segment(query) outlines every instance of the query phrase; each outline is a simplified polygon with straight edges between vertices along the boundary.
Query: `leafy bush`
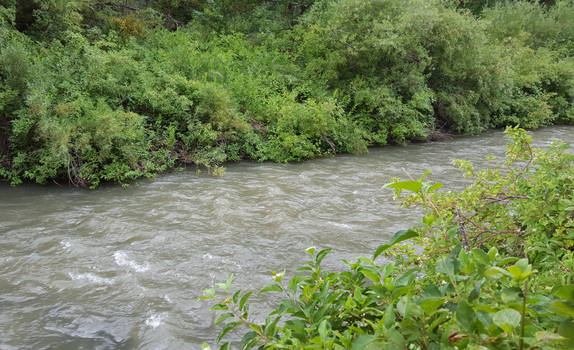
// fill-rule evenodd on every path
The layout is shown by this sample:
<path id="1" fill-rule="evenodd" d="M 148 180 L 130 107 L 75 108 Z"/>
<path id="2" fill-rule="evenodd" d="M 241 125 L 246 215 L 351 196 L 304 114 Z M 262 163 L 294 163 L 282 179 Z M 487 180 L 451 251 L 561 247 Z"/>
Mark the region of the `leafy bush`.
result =
<path id="1" fill-rule="evenodd" d="M 404 270 L 393 264 L 378 265 L 368 258 L 360 258 L 355 262 L 347 262 L 350 271 L 332 273 L 324 270 L 320 264 L 328 250 L 324 250 L 315 255 L 313 247 L 307 251 L 314 256 L 299 269 L 308 272 L 286 280 L 283 273 L 275 273 L 273 278 L 275 283 L 261 289 L 259 293 L 279 292 L 284 296 L 278 307 L 269 314 L 264 323 L 257 323 L 249 320 L 250 299 L 254 292 L 239 291 L 228 294 L 231 279 L 218 285 L 225 296 L 212 308 L 220 311 L 215 323 L 225 323 L 217 339 L 218 344 L 235 327 L 246 326 L 248 330 L 238 344 L 241 349 L 261 348 L 268 349 L 393 349 L 401 348 L 428 349 L 438 348 L 457 349 L 515 349 L 536 348 L 550 349 L 567 348 L 572 345 L 573 297 L 573 285 L 560 287 L 545 295 L 530 293 L 527 281 L 535 272 L 527 260 L 500 255 L 495 248 L 485 251 L 476 248 L 468 252 L 458 247 L 435 264 L 426 267 L 425 272 L 430 275 L 421 275 L 421 269 Z M 204 299 L 214 299 L 215 289 L 206 289 Z M 227 349 L 231 344 L 225 341 L 220 348 Z"/>
<path id="2" fill-rule="evenodd" d="M 439 1 L 396 1 L 344 0 L 346 1 L 320 1 L 304 16 L 301 24 L 294 29 L 299 41 L 297 60 L 302 64 L 310 77 L 342 95 L 347 109 L 365 130 L 372 145 L 424 138 L 435 128 L 464 133 L 476 133 L 492 127 L 520 124 L 526 127 L 539 127 L 552 122 L 556 117 L 568 122 L 572 104 L 571 83 L 572 61 L 561 58 L 552 51 L 530 50 L 521 42 L 510 45 L 502 37 L 492 40 L 493 33 L 488 31 L 490 22 L 444 6 Z M 534 78 L 526 83 L 527 76 Z"/>
<path id="3" fill-rule="evenodd" d="M 193 163 L 215 168 L 228 161 L 247 159 L 290 162 L 347 152 L 364 153 L 368 146 L 425 140 L 437 132 L 476 133 L 490 128 L 514 125 L 530 128 L 574 121 L 574 67 L 570 31 L 574 2 L 563 0 L 552 6 L 521 2 L 418 0 L 220 1 L 187 0 L 103 2 L 87 0 L 67 1 L 58 0 L 17 2 L 6 0 L 0 4 L 0 176 L 14 184 L 24 181 L 41 182 L 66 180 L 77 185 L 95 186 L 103 181 L 125 182 L 140 176 L 152 176 L 178 163 Z M 122 140 L 108 140 L 105 147 L 92 136 L 93 132 L 131 135 Z M 105 157 L 79 151 L 78 138 L 95 150 L 105 149 Z M 102 113 L 114 131 L 101 124 L 90 125 L 92 112 Z M 120 128 L 128 114 L 139 122 Z M 129 143 L 139 151 L 124 153 L 123 143 Z M 465 9 L 479 4 L 479 18 Z M 55 144 L 61 145 L 58 157 L 51 153 Z"/>
<path id="4" fill-rule="evenodd" d="M 574 346 L 574 286 L 572 278 L 574 226 L 572 219 L 573 155 L 565 152 L 565 145 L 556 145 L 547 151 L 531 149 L 529 136 L 521 129 L 508 129 L 507 134 L 514 140 L 509 144 L 506 160 L 501 169 L 491 169 L 475 172 L 470 163 L 458 161 L 467 175 L 475 180 L 461 192 L 438 192 L 442 185 L 429 183 L 424 179 L 401 181 L 397 179 L 385 187 L 394 188 L 399 197 L 405 190 L 413 194 L 404 198 L 406 204 L 422 205 L 427 211 L 421 226 L 396 233 L 390 242 L 379 247 L 372 258 L 358 258 L 356 262 L 345 262 L 349 270 L 338 272 L 327 272 L 320 264 L 330 249 L 317 252 L 314 247 L 306 250 L 313 257 L 297 270 L 303 272 L 287 279 L 284 272 L 273 272 L 273 282 L 257 293 L 278 292 L 282 295 L 277 307 L 261 323 L 251 320 L 249 316 L 253 291 L 230 291 L 232 276 L 224 283 L 216 283 L 222 297 L 217 296 L 214 288 L 205 289 L 203 299 L 216 300 L 213 310 L 220 312 L 214 323 L 224 324 L 216 341 L 222 350 L 230 348 L 232 344 L 222 340 L 233 329 L 242 326 L 247 330 L 237 345 L 243 349 L 397 349 L 566 349 Z M 375 259 L 382 254 L 395 259 L 394 263 L 377 264 Z M 554 270 L 554 278 L 546 278 Z"/>
<path id="5" fill-rule="evenodd" d="M 473 182 L 461 192 L 435 192 L 436 188 L 424 185 L 423 180 L 398 182 L 387 185 L 396 189 L 396 195 L 400 196 L 404 190 L 413 191 L 414 195 L 404 197 L 404 204 L 422 205 L 426 212 L 423 240 L 418 243 L 427 246 L 426 239 L 432 246 L 431 251 L 441 251 L 450 247 L 452 238 L 447 233 L 456 234 L 465 248 L 480 248 L 493 245 L 506 254 L 528 257 L 538 270 L 551 271 L 556 280 L 547 286 L 566 280 L 571 272 L 567 267 L 556 270 L 556 266 L 562 266 L 561 259 L 569 257 L 574 249 L 574 218 L 572 214 L 574 187 L 574 155 L 566 151 L 568 146 L 564 144 L 555 144 L 547 151 L 530 147 L 531 138 L 523 129 L 509 128 L 505 133 L 513 140 L 507 146 L 506 160 L 495 168 L 476 171 L 471 163 L 461 160 L 454 161 Z M 447 230 L 452 226 L 457 227 L 456 233 Z"/>
<path id="6" fill-rule="evenodd" d="M 535 49 L 543 47 L 551 48 L 565 55 L 571 56 L 574 51 L 574 24 L 572 20 L 574 13 L 574 0 L 557 0 L 554 6 L 547 7 L 537 1 L 510 1 L 500 2 L 497 6 L 487 9 L 482 13 L 488 24 L 488 32 L 498 39 L 503 40 L 522 36 L 528 46 Z"/>

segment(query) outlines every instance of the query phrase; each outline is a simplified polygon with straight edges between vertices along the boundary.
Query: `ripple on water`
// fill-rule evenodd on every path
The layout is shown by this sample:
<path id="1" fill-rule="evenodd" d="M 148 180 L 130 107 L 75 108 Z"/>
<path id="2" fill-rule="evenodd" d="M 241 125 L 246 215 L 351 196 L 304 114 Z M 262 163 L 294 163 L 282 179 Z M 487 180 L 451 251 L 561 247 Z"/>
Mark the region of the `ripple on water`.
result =
<path id="1" fill-rule="evenodd" d="M 167 313 L 151 313 L 149 317 L 145 320 L 145 324 L 151 328 L 154 329 L 160 326 L 165 318 L 167 318 Z"/>
<path id="2" fill-rule="evenodd" d="M 82 281 L 95 284 L 102 285 L 112 285 L 114 281 L 113 279 L 100 277 L 92 273 L 81 273 L 77 274 L 73 273 L 68 273 L 69 277 L 73 280 L 82 282 Z"/>
<path id="3" fill-rule="evenodd" d="M 118 266 L 126 266 L 136 272 L 145 272 L 149 270 L 149 265 L 147 262 L 143 264 L 139 264 L 134 260 L 130 259 L 126 253 L 122 251 L 116 251 L 113 256 L 115 261 Z"/>
<path id="4" fill-rule="evenodd" d="M 418 220 L 416 211 L 405 211 L 392 202 L 392 192 L 379 189 L 394 177 L 417 177 L 431 168 L 430 180 L 445 182 L 445 189 L 460 188 L 465 183 L 450 164 L 454 158 L 469 159 L 479 166 L 487 164 L 486 155 L 503 156 L 505 141 L 499 131 L 473 138 L 458 138 L 441 142 L 372 149 L 366 156 L 342 156 L 297 164 L 241 163 L 229 165 L 225 177 L 216 179 L 190 171 L 168 174 L 125 190 L 112 186 L 90 191 L 34 186 L 0 187 L 0 349 L 196 349 L 204 340 L 213 343 L 217 333 L 209 304 L 196 302 L 202 290 L 235 274 L 233 286 L 243 289 L 256 289 L 271 282 L 271 269 L 292 275 L 308 256 L 303 250 L 311 246 L 334 248 L 324 261 L 328 269 L 343 269 L 342 259 L 352 260 L 369 254 L 395 232 Z M 536 131 L 534 141 L 540 146 L 546 146 L 555 139 L 574 142 L 574 127 L 559 127 Z M 256 296 L 259 307 L 252 310 L 257 319 L 274 303 L 272 292 Z"/>

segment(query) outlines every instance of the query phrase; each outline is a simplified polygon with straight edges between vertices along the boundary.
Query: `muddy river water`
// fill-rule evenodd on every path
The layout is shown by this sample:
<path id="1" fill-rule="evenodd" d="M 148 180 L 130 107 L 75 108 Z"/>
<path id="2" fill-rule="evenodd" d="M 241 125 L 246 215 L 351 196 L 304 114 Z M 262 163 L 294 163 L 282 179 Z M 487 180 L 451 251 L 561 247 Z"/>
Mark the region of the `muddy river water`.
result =
<path id="1" fill-rule="evenodd" d="M 271 281 L 270 270 L 284 270 L 291 276 L 306 257 L 305 249 L 311 246 L 334 248 L 324 263 L 331 269 L 344 269 L 341 260 L 370 255 L 396 231 L 407 227 L 418 220 L 417 211 L 401 209 L 392 199 L 392 192 L 380 188 L 392 178 L 410 173 L 414 178 L 431 169 L 430 180 L 443 182 L 446 189 L 460 188 L 464 181 L 450 162 L 456 158 L 472 160 L 481 168 L 489 164 L 488 155 L 502 156 L 505 142 L 502 133 L 495 131 L 480 136 L 459 138 L 432 143 L 371 149 L 365 156 L 345 155 L 296 164 L 244 163 L 230 164 L 222 179 L 196 173 L 194 168 L 161 176 L 124 190 L 118 186 L 107 186 L 94 191 L 79 190 L 66 187 L 25 185 L 17 187 L 0 184 L 0 349 L 198 349 L 203 341 L 213 343 L 217 333 L 208 304 L 196 301 L 202 290 L 234 273 L 235 288 L 259 288 Z M 574 143 L 574 127 L 554 127 L 533 132 L 536 146 L 545 146 L 555 140 Z M 271 306 L 274 297 L 270 294 L 258 299 L 262 310 Z"/>

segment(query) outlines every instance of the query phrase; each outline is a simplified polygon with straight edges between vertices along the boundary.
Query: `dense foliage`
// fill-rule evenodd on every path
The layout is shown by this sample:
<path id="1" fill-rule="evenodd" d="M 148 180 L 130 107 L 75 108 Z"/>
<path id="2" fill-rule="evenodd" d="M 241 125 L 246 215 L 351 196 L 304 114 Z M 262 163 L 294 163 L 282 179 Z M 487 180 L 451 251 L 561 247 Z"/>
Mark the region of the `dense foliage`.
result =
<path id="1" fill-rule="evenodd" d="M 106 181 L 122 183 L 141 177 L 150 177 L 186 162 L 204 165 L 218 173 L 223 162 L 244 159 L 289 162 L 347 152 L 364 153 L 368 146 L 437 138 L 443 133 L 478 133 L 489 128 L 516 125 L 529 128 L 574 121 L 574 1 L 536 2 L 421 0 L 234 0 L 151 0 L 147 1 L 45 0 L 0 0 L 0 178 L 12 183 L 66 181 L 76 185 L 95 187 Z"/>
<path id="2" fill-rule="evenodd" d="M 362 257 L 347 263 L 348 271 L 328 272 L 320 264 L 330 249 L 320 251 L 310 248 L 311 259 L 297 270 L 302 272 L 288 279 L 285 272 L 274 272 L 273 283 L 258 291 L 281 293 L 277 306 L 262 323 L 251 320 L 249 310 L 257 305 L 252 291 L 230 292 L 232 278 L 217 284 L 218 296 L 212 287 L 205 290 L 203 299 L 217 300 L 212 309 L 220 311 L 215 323 L 224 323 L 217 341 L 221 349 L 228 349 L 232 343 L 222 341 L 232 329 L 242 329 L 244 336 L 234 343 L 245 349 L 573 349 L 574 340 L 574 155 L 566 152 L 566 145 L 556 144 L 546 151 L 531 148 L 529 136 L 522 129 L 506 129 L 512 140 L 508 145 L 505 161 L 488 169 L 475 171 L 469 162 L 455 161 L 473 182 L 461 191 L 438 191 L 443 185 L 426 181 L 424 176 L 417 180 L 396 180 L 384 187 L 394 189 L 405 205 L 421 205 L 426 213 L 420 225 L 409 230 L 397 232 L 390 242 L 379 247 L 371 258 Z M 381 262 L 376 260 L 382 253 L 388 258 Z"/>

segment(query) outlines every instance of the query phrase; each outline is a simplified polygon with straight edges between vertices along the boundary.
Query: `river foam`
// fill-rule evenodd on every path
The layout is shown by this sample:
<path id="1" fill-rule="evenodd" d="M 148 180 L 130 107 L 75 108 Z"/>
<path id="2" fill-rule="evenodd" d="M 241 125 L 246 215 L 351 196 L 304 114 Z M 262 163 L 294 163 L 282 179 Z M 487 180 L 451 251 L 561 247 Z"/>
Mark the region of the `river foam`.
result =
<path id="1" fill-rule="evenodd" d="M 113 256 L 115 261 L 118 266 L 126 266 L 137 272 L 145 272 L 149 270 L 149 263 L 139 264 L 134 260 L 130 259 L 126 253 L 122 251 L 116 251 Z"/>

